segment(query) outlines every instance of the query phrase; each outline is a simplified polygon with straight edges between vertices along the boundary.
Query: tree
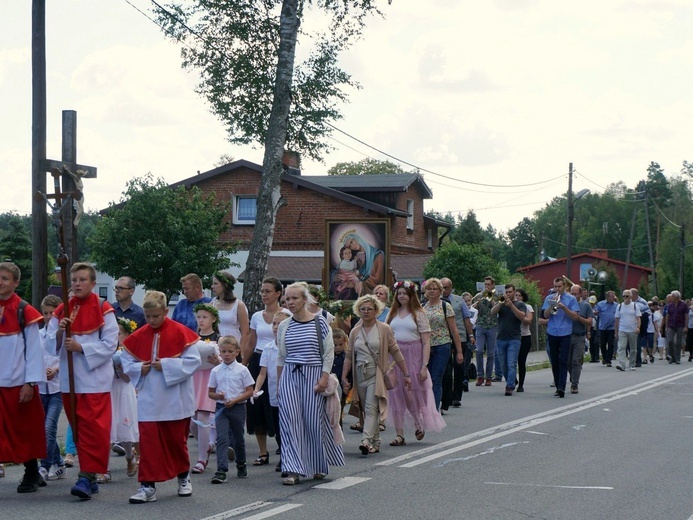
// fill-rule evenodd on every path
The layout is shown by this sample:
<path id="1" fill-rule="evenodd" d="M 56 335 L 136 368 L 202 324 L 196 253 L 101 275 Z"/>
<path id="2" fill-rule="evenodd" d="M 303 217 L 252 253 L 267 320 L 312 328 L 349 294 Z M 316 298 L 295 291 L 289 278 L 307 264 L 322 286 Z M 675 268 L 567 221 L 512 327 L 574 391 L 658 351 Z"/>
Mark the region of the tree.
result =
<path id="1" fill-rule="evenodd" d="M 292 149 L 318 159 L 329 147 L 325 139 L 331 132 L 329 121 L 341 117 L 337 104 L 346 100 L 346 88 L 357 86 L 348 74 L 337 66 L 337 56 L 362 34 L 367 15 L 379 13 L 374 0 L 189 0 L 183 4 L 171 5 L 167 9 L 154 2 L 157 17 L 166 34 L 186 45 L 182 50 L 183 67 L 197 69 L 202 76 L 197 91 L 206 97 L 216 115 L 226 124 L 230 141 L 234 143 L 254 143 L 264 146 L 262 182 L 258 194 L 255 227 L 246 267 L 244 299 L 251 312 L 261 307 L 260 290 L 273 240 L 277 210 L 284 204 L 281 195 L 282 157 L 287 144 Z M 314 14 L 327 14 L 325 30 L 302 35 L 314 43 L 312 48 L 306 45 L 306 60 L 295 66 L 296 50 L 301 20 L 311 8 Z"/>
<path id="2" fill-rule="evenodd" d="M 479 245 L 467 244 L 463 245 L 451 241 L 446 243 L 435 251 L 433 257 L 424 268 L 424 277 L 449 277 L 453 282 L 453 286 L 459 288 L 460 291 L 467 291 L 475 293 L 476 282 L 483 280 L 485 276 L 493 276 L 498 282 L 509 279 L 510 273 L 491 257 L 485 254 Z"/>
<path id="3" fill-rule="evenodd" d="M 21 279 L 16 291 L 20 297 L 27 298 L 31 297 L 30 288 L 29 290 L 32 273 L 32 244 L 29 229 L 24 219 L 15 213 L 8 213 L 4 224 L 2 237 L 0 237 L 0 261 L 10 261 L 16 264 L 19 268 L 21 272 Z"/>
<path id="4" fill-rule="evenodd" d="M 465 217 L 458 216 L 458 222 L 451 234 L 451 239 L 456 241 L 463 245 L 467 244 L 472 245 L 483 245 L 485 238 L 484 232 L 473 210 L 469 210 L 465 216 Z"/>
<path id="5" fill-rule="evenodd" d="M 339 162 L 327 170 L 328 175 L 361 175 L 384 174 L 397 174 L 408 173 L 398 164 L 385 160 L 385 161 L 367 158 L 357 162 Z"/>
<path id="6" fill-rule="evenodd" d="M 125 275 L 133 277 L 147 289 L 154 289 L 164 292 L 169 297 L 180 290 L 180 277 L 193 271 L 208 281 L 214 271 L 230 266 L 228 256 L 235 251 L 235 247 L 219 240 L 228 227 L 229 204 L 217 202 L 213 193 L 206 195 L 195 186 L 187 192 L 183 187 L 173 190 L 161 178 L 156 181 L 149 175 L 129 181 L 119 204 L 111 203 L 105 215 L 101 218 L 89 240 L 92 250 L 92 258 L 100 270 L 116 278 Z"/>
<path id="7" fill-rule="evenodd" d="M 508 238 L 510 242 L 510 246 L 507 255 L 507 266 L 511 273 L 521 267 L 535 263 L 539 252 L 539 245 L 533 230 L 533 222 L 528 217 L 524 217 L 516 226 L 508 231 Z"/>

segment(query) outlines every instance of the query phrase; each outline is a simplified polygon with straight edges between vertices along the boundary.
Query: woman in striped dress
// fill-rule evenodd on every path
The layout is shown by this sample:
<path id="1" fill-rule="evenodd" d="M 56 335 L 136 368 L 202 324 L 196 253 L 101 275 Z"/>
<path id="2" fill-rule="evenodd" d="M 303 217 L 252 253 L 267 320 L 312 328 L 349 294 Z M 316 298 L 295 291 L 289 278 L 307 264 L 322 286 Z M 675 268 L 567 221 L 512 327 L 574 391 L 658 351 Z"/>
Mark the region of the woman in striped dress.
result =
<path id="1" fill-rule="evenodd" d="M 307 284 L 301 282 L 289 285 L 286 290 L 286 306 L 293 314 L 292 318 L 281 323 L 277 332 L 278 356 L 277 362 L 280 426 L 282 445 L 281 463 L 283 472 L 289 474 L 281 481 L 286 485 L 296 485 L 301 477 L 311 476 L 316 479 L 324 478 L 329 471 L 328 466 L 344 466 L 343 448 L 335 443 L 332 430 L 325 409 L 325 397 L 320 394 L 326 389 L 334 358 L 334 347 L 331 330 L 320 313 L 316 317 L 307 310 L 307 303 L 312 301 Z M 318 326 L 322 337 L 322 348 L 318 338 Z"/>

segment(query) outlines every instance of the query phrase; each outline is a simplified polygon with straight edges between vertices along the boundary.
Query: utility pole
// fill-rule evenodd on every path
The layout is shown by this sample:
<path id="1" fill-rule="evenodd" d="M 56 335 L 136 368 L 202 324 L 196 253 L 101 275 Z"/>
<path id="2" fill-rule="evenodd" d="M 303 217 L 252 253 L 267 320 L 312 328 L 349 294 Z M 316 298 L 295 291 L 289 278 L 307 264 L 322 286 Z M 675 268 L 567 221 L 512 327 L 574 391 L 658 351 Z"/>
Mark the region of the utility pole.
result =
<path id="1" fill-rule="evenodd" d="M 624 277 L 622 281 L 622 285 L 621 290 L 625 290 L 627 287 L 627 278 L 631 255 L 631 251 L 634 237 L 636 219 L 637 205 L 633 203 L 633 211 L 629 239 L 628 243 L 627 250 L 626 262 L 624 268 Z"/>
<path id="2" fill-rule="evenodd" d="M 684 294 L 684 278 L 685 256 L 685 250 L 686 246 L 685 239 L 685 224 L 686 223 L 682 222 L 680 230 L 680 256 L 679 279 L 679 290 L 683 296 Z"/>
<path id="3" fill-rule="evenodd" d="M 645 220 L 647 237 L 648 243 L 650 266 L 652 270 L 652 279 L 654 294 L 658 295 L 658 289 L 654 257 L 652 243 L 649 214 L 649 199 L 646 193 L 644 193 L 646 189 L 646 185 L 644 181 L 641 181 L 638 185 L 638 191 L 643 193 L 639 194 L 638 197 L 642 198 L 644 202 Z"/>
<path id="4" fill-rule="evenodd" d="M 572 189 L 573 179 L 573 164 L 572 161 L 569 165 L 569 182 L 567 198 L 567 202 L 568 206 L 567 210 L 567 232 L 566 239 L 567 243 L 566 248 L 566 276 L 572 280 L 571 274 L 572 264 L 572 233 L 573 211 L 573 193 Z"/>
<path id="5" fill-rule="evenodd" d="M 40 162 L 46 158 L 46 64 L 45 37 L 45 0 L 32 0 L 32 171 L 32 193 L 46 193 L 46 181 L 45 172 L 41 171 Z M 41 300 L 47 293 L 48 266 L 47 257 L 47 215 L 46 204 L 42 201 L 32 197 L 32 293 L 31 300 L 34 307 L 39 308 Z"/>

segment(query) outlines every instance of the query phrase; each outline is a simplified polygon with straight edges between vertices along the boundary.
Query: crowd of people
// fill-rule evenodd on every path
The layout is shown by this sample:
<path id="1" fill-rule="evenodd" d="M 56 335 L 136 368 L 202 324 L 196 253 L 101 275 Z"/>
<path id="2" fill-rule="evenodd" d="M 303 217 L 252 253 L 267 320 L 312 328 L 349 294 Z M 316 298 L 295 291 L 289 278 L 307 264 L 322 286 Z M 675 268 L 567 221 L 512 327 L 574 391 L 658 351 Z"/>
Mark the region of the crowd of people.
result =
<path id="1" fill-rule="evenodd" d="M 133 302 L 136 281 L 126 275 L 115 282 L 115 303 L 103 302 L 94 292 L 97 276 L 91 264 L 77 263 L 70 269 L 71 295 L 68 302 L 47 295 L 38 311 L 15 295 L 21 274 L 14 263 L 0 264 L 0 338 L 7 360 L 0 368 L 0 461 L 25 465 L 18 493 L 33 493 L 49 482 L 64 479 L 78 457 L 79 471 L 70 494 L 87 501 L 110 479 L 109 460 L 111 450 L 126 457 L 128 477 L 137 477 L 138 488 L 128 501 L 136 505 L 156 501 L 156 483 L 177 478 L 179 497 L 192 496 L 192 474 L 205 474 L 213 453 L 217 464 L 209 483 L 225 484 L 230 462 L 235 462 L 237 478 L 247 478 L 249 467 L 271 464 L 268 438 L 276 439 L 276 467 L 284 485 L 297 485 L 301 479 L 324 479 L 330 467 L 344 465 L 342 420 L 345 409 L 359 420 L 350 427 L 361 432 L 360 453 L 366 457 L 381 452 L 381 434 L 391 427 L 391 447 L 405 446 L 411 432 L 416 440 L 443 429 L 449 407 L 458 407 L 471 382 L 481 387 L 504 381 L 504 396 L 524 391 L 534 312 L 523 289 L 507 283 L 499 293 L 492 277 L 486 277 L 482 293 L 455 295 L 450 278 L 430 278 L 420 286 L 410 281 L 398 281 L 392 289 L 382 285 L 353 302 L 353 317 L 334 316 L 317 305 L 318 289 L 300 281 L 284 288 L 277 278 L 267 277 L 261 285 L 262 309 L 251 315 L 234 293 L 235 279 L 228 270 L 213 273 L 212 298 L 205 296 L 200 276 L 190 273 L 181 279 L 183 297 L 170 316 L 166 294 L 147 290 L 141 307 Z M 634 289 L 625 290 L 620 304 L 610 290 L 602 302 L 576 284 L 570 287 L 559 277 L 538 311 L 539 321 L 547 327 L 547 346 L 557 398 L 577 392 L 586 347 L 592 362 L 626 371 L 665 358 L 679 364 L 683 344 L 693 345 L 689 326 L 693 313 L 676 290 L 664 302 L 643 300 Z M 64 457 L 57 441 L 58 420 L 64 408 L 69 425 Z M 245 434 L 254 435 L 260 452 L 247 459 Z M 188 448 L 189 435 L 198 441 L 192 464 Z"/>

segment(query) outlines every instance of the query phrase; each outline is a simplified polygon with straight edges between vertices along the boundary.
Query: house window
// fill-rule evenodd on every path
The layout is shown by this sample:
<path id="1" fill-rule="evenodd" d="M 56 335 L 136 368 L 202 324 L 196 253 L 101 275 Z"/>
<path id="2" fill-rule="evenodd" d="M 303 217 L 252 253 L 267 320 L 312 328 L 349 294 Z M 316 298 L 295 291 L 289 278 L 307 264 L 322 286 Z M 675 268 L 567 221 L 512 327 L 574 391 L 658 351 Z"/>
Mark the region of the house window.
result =
<path id="1" fill-rule="evenodd" d="M 251 225 L 255 224 L 257 208 L 257 196 L 234 196 L 233 222 L 234 224 L 243 225 Z"/>
<path id="2" fill-rule="evenodd" d="M 409 214 L 407 217 L 407 230 L 413 230 L 414 228 L 414 201 L 408 198 L 407 203 L 407 213 Z"/>
<path id="3" fill-rule="evenodd" d="M 100 298 L 107 300 L 108 298 L 108 287 L 106 286 L 99 286 L 98 289 L 98 293 Z"/>

